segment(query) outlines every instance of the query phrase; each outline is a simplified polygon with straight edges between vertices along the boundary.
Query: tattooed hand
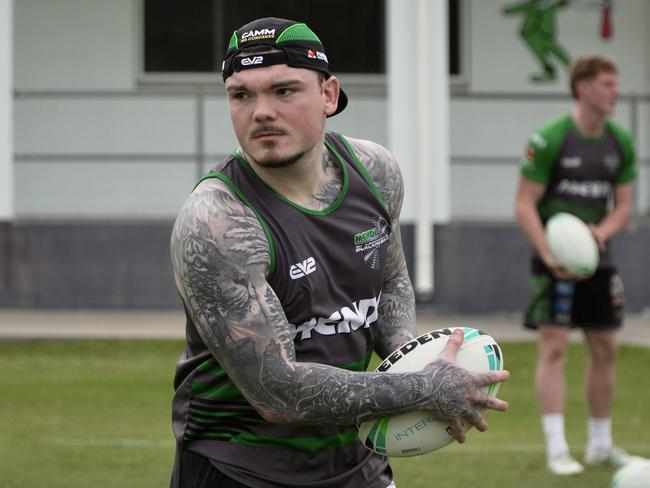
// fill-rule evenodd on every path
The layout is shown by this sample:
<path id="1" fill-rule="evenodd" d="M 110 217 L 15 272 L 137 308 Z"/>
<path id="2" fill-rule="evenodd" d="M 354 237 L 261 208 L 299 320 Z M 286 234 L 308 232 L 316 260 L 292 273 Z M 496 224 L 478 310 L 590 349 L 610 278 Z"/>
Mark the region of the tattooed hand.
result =
<path id="1" fill-rule="evenodd" d="M 424 410 L 429 411 L 433 418 L 450 424 L 454 438 L 462 443 L 465 439 L 462 423 L 468 424 L 475 427 L 480 431 L 487 431 L 487 424 L 480 412 L 486 409 L 505 411 L 508 406 L 504 401 L 488 395 L 482 388 L 491 384 L 504 381 L 510 377 L 507 371 L 483 373 L 470 372 L 453 362 L 463 341 L 463 331 L 457 328 L 451 336 L 447 345 L 438 358 L 425 368 L 425 372 L 433 377 L 433 383 L 435 387 L 430 396 L 430 404 L 424 406 Z"/>
<path id="2" fill-rule="evenodd" d="M 378 354 L 383 357 L 410 340 L 416 335 L 414 294 L 407 270 L 402 247 L 399 223 L 399 218 L 403 197 L 403 180 L 397 163 L 390 152 L 374 142 L 348 139 L 382 195 L 387 209 L 391 217 L 392 232 L 389 244 L 384 286 L 379 311 L 378 331 L 379 335 Z M 480 412 L 487 408 L 504 411 L 508 406 L 505 402 L 489 396 L 480 389 L 488 385 L 505 380 L 508 376 L 506 372 L 479 374 L 470 372 L 453 362 L 463 340 L 462 331 L 457 331 L 439 358 L 428 366 L 422 374 L 427 378 L 420 387 L 426 391 L 419 403 L 423 410 L 429 411 L 433 418 L 450 424 L 453 436 L 460 442 L 464 442 L 465 436 L 461 422 L 474 426 L 481 431 L 487 430 L 487 425 Z"/>

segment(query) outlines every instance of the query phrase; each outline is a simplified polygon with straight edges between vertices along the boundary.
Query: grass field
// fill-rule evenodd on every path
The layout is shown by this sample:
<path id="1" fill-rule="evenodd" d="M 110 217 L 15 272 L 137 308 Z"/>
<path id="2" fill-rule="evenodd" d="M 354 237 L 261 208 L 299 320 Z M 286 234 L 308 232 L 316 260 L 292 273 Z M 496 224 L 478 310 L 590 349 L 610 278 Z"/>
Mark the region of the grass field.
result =
<path id="1" fill-rule="evenodd" d="M 182 349 L 182 343 L 175 341 L 63 341 L 51 342 L 0 343 L 0 486 L 4 488 L 167 487 L 173 456 L 173 443 L 170 427 L 171 382 L 176 359 Z M 608 488 L 613 469 L 592 468 L 582 475 L 566 479 L 549 476 L 545 471 L 541 429 L 532 386 L 535 344 L 503 343 L 505 362 L 514 377 L 501 387 L 500 396 L 511 402 L 510 412 L 503 414 L 489 413 L 490 430 L 486 433 L 470 432 L 466 445 L 454 445 L 422 457 L 394 459 L 398 488 L 461 487 L 503 488 L 518 487 Z M 646 349 L 626 346 L 621 349 L 617 378 L 618 383 L 613 431 L 617 443 L 640 455 L 650 456 L 650 393 L 647 376 L 650 366 L 650 352 Z M 581 345 L 571 345 L 568 366 L 569 395 L 567 409 L 567 435 L 576 455 L 581 458 L 586 438 L 586 408 L 582 389 L 585 354 Z"/>

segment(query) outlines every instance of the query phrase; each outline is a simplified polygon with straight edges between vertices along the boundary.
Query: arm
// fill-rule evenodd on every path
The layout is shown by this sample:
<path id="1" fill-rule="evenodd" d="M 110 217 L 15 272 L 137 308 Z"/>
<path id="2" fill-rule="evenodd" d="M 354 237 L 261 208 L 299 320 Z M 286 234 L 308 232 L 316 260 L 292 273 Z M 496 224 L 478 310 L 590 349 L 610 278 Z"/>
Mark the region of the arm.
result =
<path id="1" fill-rule="evenodd" d="M 537 254 L 543 262 L 556 277 L 560 279 L 575 280 L 577 277 L 565 270 L 559 263 L 552 254 L 550 250 L 546 239 L 544 226 L 537 210 L 537 205 L 544 194 L 545 186 L 529 179 L 524 176 L 520 176 L 516 196 L 516 216 L 519 224 Z"/>
<path id="2" fill-rule="evenodd" d="M 615 187 L 614 196 L 614 206 L 611 212 L 607 214 L 605 218 L 596 225 L 589 226 L 601 250 L 604 248 L 608 240 L 621 231 L 627 224 L 631 214 L 633 202 L 634 184 L 630 182 L 619 185 Z"/>
<path id="3" fill-rule="evenodd" d="M 534 8 L 533 1 L 528 0 L 514 4 L 504 7 L 502 11 L 506 15 L 514 14 L 521 12 L 526 12 Z"/>
<path id="4" fill-rule="evenodd" d="M 377 353 L 383 358 L 400 346 L 417 335 L 414 292 L 408 273 L 402 245 L 399 218 L 403 200 L 404 188 L 402 175 L 394 156 L 385 148 L 375 142 L 347 138 L 381 195 L 391 220 L 391 235 L 388 248 L 381 302 L 379 306 L 379 319 L 377 325 L 378 336 Z M 439 388 L 461 391 L 466 390 L 467 382 L 475 382 L 465 375 L 468 372 L 454 363 L 457 352 L 463 342 L 463 334 L 454 334 L 445 350 L 425 371 L 435 371 L 441 367 L 450 367 L 447 378 L 439 377 L 435 379 Z M 454 437 L 460 442 L 464 441 L 465 436 L 457 418 L 452 420 L 447 419 L 451 425 Z M 472 419 L 468 421 L 482 431 L 488 426 L 480 415 L 472 415 Z M 499 400 L 497 405 L 487 407 L 503 411 L 507 408 L 507 404 Z M 476 389 L 468 396 L 476 398 Z M 510 373 L 504 372 L 504 380 Z"/>
<path id="5" fill-rule="evenodd" d="M 487 396 L 478 390 L 488 384 L 507 379 L 507 373 L 473 374 L 441 358 L 423 372 L 399 374 L 352 372 L 322 364 L 296 362 L 292 332 L 278 299 L 264 278 L 269 262 L 269 252 L 262 228 L 251 211 L 239 201 L 221 181 L 206 180 L 196 189 L 179 214 L 172 235 L 172 260 L 177 286 L 204 342 L 248 401 L 266 419 L 273 422 L 332 422 L 347 424 L 399 414 L 416 409 L 429 410 L 435 419 L 457 422 L 462 418 L 484 431 L 486 426 L 476 407 L 505 410 L 506 403 Z"/>
<path id="6" fill-rule="evenodd" d="M 390 222 L 392 231 L 388 245 L 384 281 L 379 309 L 377 353 L 383 358 L 402 345 L 417 336 L 414 292 L 408 273 L 402 245 L 399 219 L 404 193 L 403 179 L 398 165 L 393 155 L 383 147 L 373 142 L 354 139 L 348 139 L 382 196 L 391 220 Z"/>

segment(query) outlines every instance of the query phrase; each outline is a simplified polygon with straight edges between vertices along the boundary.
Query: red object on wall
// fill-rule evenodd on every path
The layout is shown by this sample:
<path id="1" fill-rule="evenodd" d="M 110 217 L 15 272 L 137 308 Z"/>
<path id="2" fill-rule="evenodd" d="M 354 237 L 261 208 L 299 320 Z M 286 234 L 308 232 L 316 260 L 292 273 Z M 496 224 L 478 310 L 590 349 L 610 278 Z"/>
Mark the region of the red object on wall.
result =
<path id="1" fill-rule="evenodd" d="M 611 2 L 606 0 L 604 7 L 603 6 L 601 29 L 601 35 L 603 39 L 609 40 L 613 34 L 611 20 Z"/>

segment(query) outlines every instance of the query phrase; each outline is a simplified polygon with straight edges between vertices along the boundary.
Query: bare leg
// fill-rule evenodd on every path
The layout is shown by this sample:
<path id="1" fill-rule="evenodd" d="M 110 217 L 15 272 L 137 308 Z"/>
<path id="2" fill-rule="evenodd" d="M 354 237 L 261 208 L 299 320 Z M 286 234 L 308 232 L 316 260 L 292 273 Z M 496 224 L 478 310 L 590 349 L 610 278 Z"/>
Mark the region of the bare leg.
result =
<path id="1" fill-rule="evenodd" d="M 569 329 L 566 327 L 547 325 L 539 327 L 540 334 L 536 375 L 536 387 L 539 403 L 543 414 L 542 421 L 546 442 L 546 446 L 548 467 L 551 472 L 558 475 L 573 475 L 583 472 L 583 466 L 570 456 L 569 449 L 565 436 L 563 411 L 565 403 L 565 380 L 564 369 Z"/>
<path id="2" fill-rule="evenodd" d="M 539 327 L 540 334 L 538 348 L 538 359 L 535 380 L 539 404 L 543 414 L 556 414 L 564 412 L 565 388 L 564 367 L 569 329 L 565 327 L 543 325 Z"/>
<path id="3" fill-rule="evenodd" d="M 589 410 L 592 418 L 603 418 L 610 417 L 614 386 L 615 366 L 618 348 L 617 331 L 585 331 L 585 337 L 590 353 L 590 357 L 587 370 L 586 387 Z"/>
<path id="4" fill-rule="evenodd" d="M 618 335 L 616 331 L 585 331 L 585 338 L 590 351 L 590 358 L 587 371 L 586 385 L 590 416 L 588 432 L 589 436 L 585 459 L 589 465 L 603 464 L 618 467 L 628 463 L 635 458 L 619 447 L 613 446 L 611 431 L 611 409 L 614 390 L 616 361 L 618 349 Z"/>

